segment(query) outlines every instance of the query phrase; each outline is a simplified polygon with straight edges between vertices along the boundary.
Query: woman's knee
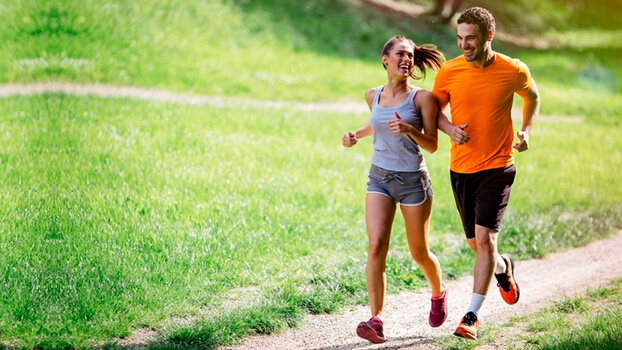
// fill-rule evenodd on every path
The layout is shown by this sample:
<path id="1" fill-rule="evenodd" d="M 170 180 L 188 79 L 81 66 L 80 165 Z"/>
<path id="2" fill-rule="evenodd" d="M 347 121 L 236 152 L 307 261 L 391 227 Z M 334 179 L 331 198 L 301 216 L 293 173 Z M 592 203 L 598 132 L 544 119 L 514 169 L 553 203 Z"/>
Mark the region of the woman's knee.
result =
<path id="1" fill-rule="evenodd" d="M 368 253 L 370 257 L 379 258 L 383 258 L 387 256 L 389 245 L 389 240 L 385 239 L 370 239 L 369 242 Z"/>
<path id="2" fill-rule="evenodd" d="M 426 248 L 422 248 L 416 249 L 418 248 L 414 249 L 411 249 L 411 255 L 413 259 L 414 259 L 416 263 L 420 264 L 428 261 L 431 257 L 430 251 Z"/>

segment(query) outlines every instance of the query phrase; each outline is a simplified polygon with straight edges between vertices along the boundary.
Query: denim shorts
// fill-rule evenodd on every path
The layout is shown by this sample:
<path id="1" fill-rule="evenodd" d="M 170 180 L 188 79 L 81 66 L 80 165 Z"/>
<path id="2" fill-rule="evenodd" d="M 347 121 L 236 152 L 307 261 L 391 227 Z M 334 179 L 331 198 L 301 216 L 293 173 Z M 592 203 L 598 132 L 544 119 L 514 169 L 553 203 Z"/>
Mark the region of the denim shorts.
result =
<path id="1" fill-rule="evenodd" d="M 375 193 L 383 195 L 404 206 L 416 206 L 420 205 L 433 195 L 432 185 L 427 171 L 411 172 L 399 172 L 391 171 L 372 165 L 369 174 L 369 180 L 367 184 L 367 193 Z"/>

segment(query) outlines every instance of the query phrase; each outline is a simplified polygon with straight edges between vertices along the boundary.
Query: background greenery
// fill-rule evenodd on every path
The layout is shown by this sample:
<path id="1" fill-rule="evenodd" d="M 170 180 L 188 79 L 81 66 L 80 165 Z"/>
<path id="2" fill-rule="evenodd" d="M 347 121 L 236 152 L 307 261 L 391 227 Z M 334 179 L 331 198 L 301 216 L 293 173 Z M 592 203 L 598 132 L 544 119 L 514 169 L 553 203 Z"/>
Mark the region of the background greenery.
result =
<path id="1" fill-rule="evenodd" d="M 364 188 L 371 150 L 369 139 L 347 151 L 340 146 L 340 134 L 364 123 L 368 115 L 243 107 L 215 107 L 51 94 L 33 97 L 14 97 L 0 100 L 0 198 L 0 249 L 0 338 L 7 345 L 31 348 L 90 347 L 100 343 L 113 348 L 116 340 L 142 327 L 160 332 L 154 347 L 211 347 L 238 342 L 244 334 L 267 333 L 297 324 L 305 312 L 322 313 L 365 299 L 364 265 L 366 245 L 363 208 Z M 25 83 L 51 81 L 142 86 L 198 94 L 286 101 L 361 101 L 365 89 L 382 84 L 386 78 L 377 57 L 385 40 L 398 32 L 414 38 L 419 43 L 434 42 L 450 57 L 456 56 L 454 29 L 431 23 L 428 19 L 399 20 L 374 12 L 354 1 L 18 1 L 12 0 L 0 5 L 0 81 Z M 533 33 L 501 24 L 519 9 L 535 3 L 524 0 L 498 7 L 500 30 L 539 45 L 520 46 L 520 40 L 494 41 L 496 47 L 528 63 L 542 93 L 543 106 L 529 152 L 516 156 L 519 173 L 499 246 L 521 258 L 538 257 L 602 237 L 621 225 L 621 183 L 615 172 L 622 162 L 620 134 L 621 80 L 619 29 L 605 23 L 620 16 L 616 6 L 594 13 L 553 0 L 537 2 Z M 472 256 L 464 244 L 447 177 L 448 139 L 441 137 L 439 152 L 426 156 L 435 187 L 432 249 L 439 255 L 446 277 L 456 277 L 470 270 Z M 397 219 L 387 271 L 392 292 L 426 285 L 421 274 L 409 257 L 401 220 Z M 431 88 L 432 75 L 422 85 Z"/>
<path id="2" fill-rule="evenodd" d="M 41 1 L 9 0 L 0 11 L 0 48 L 7 58 L 0 62 L 0 81 L 22 82 L 51 80 L 124 84 L 198 93 L 297 101 L 358 100 L 367 87 L 382 84 L 384 77 L 383 71 L 377 69 L 380 48 L 389 36 L 399 33 L 412 37 L 419 43 L 434 42 L 449 58 L 457 55 L 454 29 L 433 24 L 429 19 L 395 19 L 370 10 L 354 0 L 291 1 L 287 0 L 134 1 Z M 510 33 L 512 40 L 496 41 L 494 46 L 527 61 L 547 103 L 541 107 L 544 114 L 586 115 L 610 125 L 619 125 L 622 102 L 619 92 L 622 79 L 622 45 L 619 40 L 622 30 L 618 24 L 621 10 L 620 0 L 597 3 L 580 0 L 515 0 L 500 2 L 490 0 L 466 2 L 490 7 L 498 18 L 499 33 Z M 424 85 L 430 87 L 433 80 L 429 79 Z M 429 5 L 430 1 L 418 1 Z"/>

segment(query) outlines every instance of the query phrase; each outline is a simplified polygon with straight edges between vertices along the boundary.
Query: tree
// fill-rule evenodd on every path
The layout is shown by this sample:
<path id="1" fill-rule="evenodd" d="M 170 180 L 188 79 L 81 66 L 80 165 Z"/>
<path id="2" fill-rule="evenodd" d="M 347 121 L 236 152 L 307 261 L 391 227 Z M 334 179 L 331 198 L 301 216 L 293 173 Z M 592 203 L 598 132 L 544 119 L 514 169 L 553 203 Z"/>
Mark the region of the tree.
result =
<path id="1" fill-rule="evenodd" d="M 433 14 L 437 16 L 441 19 L 443 23 L 448 23 L 459 10 L 465 0 L 435 0 L 435 7 L 433 10 Z M 449 9 L 449 13 L 446 13 L 446 9 Z"/>

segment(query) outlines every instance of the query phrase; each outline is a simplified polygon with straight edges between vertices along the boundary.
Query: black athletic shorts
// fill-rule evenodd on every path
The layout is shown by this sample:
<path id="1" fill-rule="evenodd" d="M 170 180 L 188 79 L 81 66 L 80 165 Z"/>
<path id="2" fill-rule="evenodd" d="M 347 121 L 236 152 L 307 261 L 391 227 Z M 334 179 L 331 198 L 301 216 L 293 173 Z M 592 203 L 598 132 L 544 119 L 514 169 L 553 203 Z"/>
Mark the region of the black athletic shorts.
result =
<path id="1" fill-rule="evenodd" d="M 463 174 L 450 171 L 451 181 L 454 196 L 458 210 L 460 214 L 464 230 L 467 238 L 475 238 L 475 224 L 494 230 L 498 233 L 501 228 L 502 219 L 510 198 L 511 188 L 515 178 L 516 170 L 514 164 L 506 167 L 486 170 L 470 174 Z"/>

